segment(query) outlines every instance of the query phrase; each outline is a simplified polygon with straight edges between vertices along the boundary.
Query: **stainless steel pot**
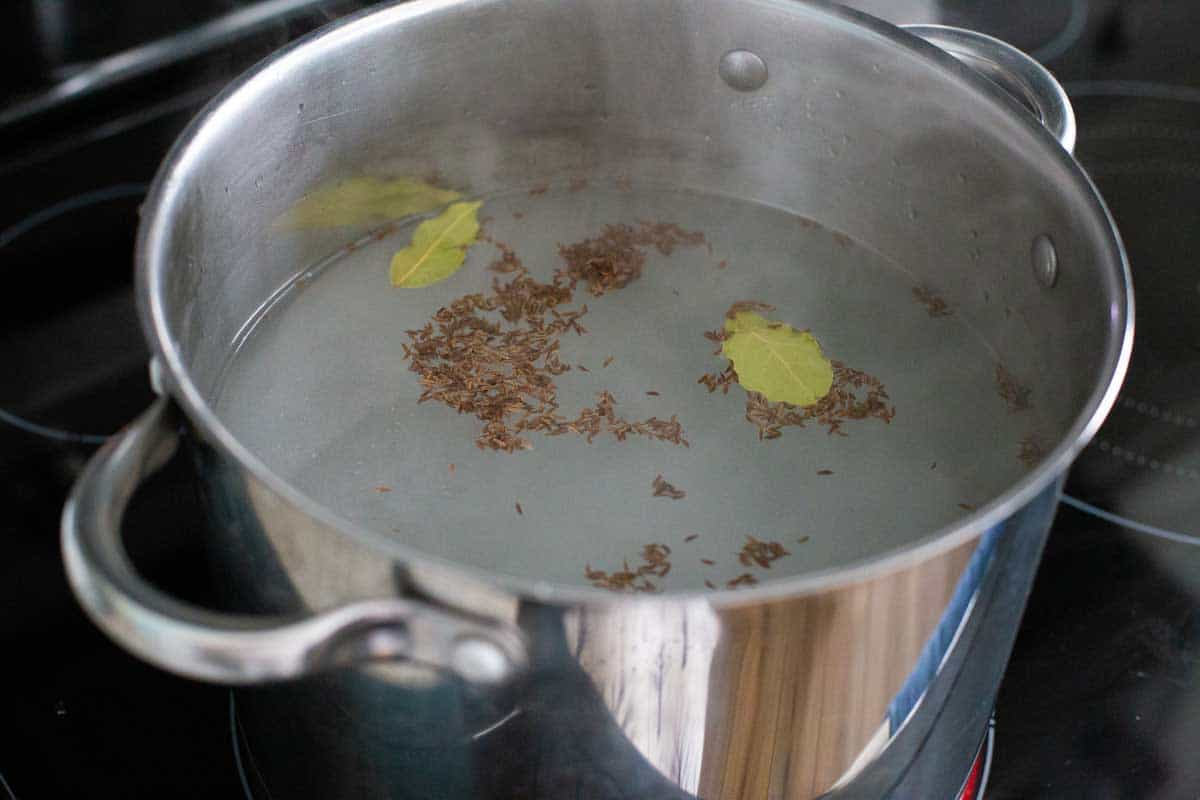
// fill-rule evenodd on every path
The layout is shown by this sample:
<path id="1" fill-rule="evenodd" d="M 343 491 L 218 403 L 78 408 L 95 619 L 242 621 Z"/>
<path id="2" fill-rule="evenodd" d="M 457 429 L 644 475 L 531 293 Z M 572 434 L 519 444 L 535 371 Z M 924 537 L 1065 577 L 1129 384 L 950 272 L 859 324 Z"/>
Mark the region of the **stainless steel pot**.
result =
<path id="1" fill-rule="evenodd" d="M 1133 318 L 1129 275 L 1118 237 L 1099 197 L 1072 157 L 1074 118 L 1060 86 L 1034 62 L 993 39 L 948 28 L 899 29 L 830 5 L 791 2 L 421 0 L 357 15 L 275 56 L 232 86 L 193 123 L 165 162 L 145 207 L 137 254 L 138 289 L 160 401 L 95 456 L 64 509 L 63 550 L 71 585 L 95 622 L 130 651 L 166 669 L 199 679 L 242 685 L 238 710 L 257 769 L 275 797 L 813 797 L 953 797 L 979 744 L 1067 467 L 1109 410 L 1129 357 Z M 1061 428 L 1044 459 L 1006 490 L 954 525 L 823 569 L 741 591 L 616 598 L 583 588 L 499 576 L 423 555 L 392 536 L 349 523 L 282 481 L 236 439 L 209 406 L 217 374 L 243 323 L 298 267 L 344 243 L 319 232 L 287 232 L 272 224 L 289 205 L 319 183 L 389 164 L 401 172 L 427 164 L 456 164 L 455 180 L 478 191 L 595 170 L 617 161 L 636 174 L 754 200 L 819 219 L 943 286 L 988 338 L 1040 375 L 1039 391 Z M 120 514 L 141 479 L 169 458 L 183 438 L 197 459 L 215 519 L 209 549 L 233 615 L 184 606 L 138 578 L 121 548 Z M 984 313 L 979 285 L 1002 299 L 1008 314 Z M 969 270 L 940 256 L 977 248 Z M 837 149 L 825 145 L 838 132 L 854 132 Z M 923 203 L 920 218 L 903 211 L 915 197 Z"/>

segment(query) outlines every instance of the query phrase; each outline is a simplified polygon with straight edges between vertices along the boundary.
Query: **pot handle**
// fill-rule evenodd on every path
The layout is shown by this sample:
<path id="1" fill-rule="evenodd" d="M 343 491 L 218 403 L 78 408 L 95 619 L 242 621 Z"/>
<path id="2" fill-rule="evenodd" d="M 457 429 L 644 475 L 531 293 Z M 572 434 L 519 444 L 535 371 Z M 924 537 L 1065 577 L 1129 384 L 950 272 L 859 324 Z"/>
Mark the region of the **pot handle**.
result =
<path id="1" fill-rule="evenodd" d="M 147 411 L 97 451 L 74 486 L 62 516 L 62 548 L 67 576 L 76 596 L 92 620 L 123 647 L 156 666 L 195 679 L 230 684 L 250 684 L 297 678 L 332 668 L 385 659 L 406 659 L 449 670 L 473 684 L 497 684 L 510 679 L 528 664 L 522 632 L 507 623 L 473 618 L 400 597 L 356 602 L 299 619 L 215 613 L 183 603 L 154 588 L 136 573 L 122 544 L 121 523 L 125 507 L 142 479 L 165 464 L 178 448 L 183 418 L 169 399 L 161 396 Z"/>
<path id="2" fill-rule="evenodd" d="M 1004 90 L 1033 115 L 1060 143 L 1065 150 L 1073 152 L 1076 139 L 1076 126 L 1074 112 L 1065 90 L 1049 71 L 1030 56 L 1001 40 L 977 32 L 949 26 L 916 24 L 900 26 L 906 31 L 945 51 Z"/>

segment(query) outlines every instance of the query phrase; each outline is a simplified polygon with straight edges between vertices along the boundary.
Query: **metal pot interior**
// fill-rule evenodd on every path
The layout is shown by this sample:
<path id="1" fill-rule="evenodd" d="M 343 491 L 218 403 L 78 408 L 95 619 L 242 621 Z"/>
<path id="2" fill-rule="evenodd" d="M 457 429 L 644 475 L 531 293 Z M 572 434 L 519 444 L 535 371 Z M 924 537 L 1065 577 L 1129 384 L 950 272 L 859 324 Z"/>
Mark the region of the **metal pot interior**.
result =
<path id="1" fill-rule="evenodd" d="M 745 573 L 762 582 L 845 569 L 929 542 L 979 533 L 984 512 L 1002 513 L 1062 468 L 1099 421 L 1120 367 L 1129 322 L 1120 248 L 1098 198 L 1074 163 L 1016 107 L 943 55 L 893 29 L 831 8 L 792 2 L 414 2 L 363 15 L 274 58 L 235 86 L 194 125 L 163 168 L 144 221 L 138 263 L 146 323 L 166 368 L 166 381 L 206 437 L 347 521 L 413 553 L 554 585 L 588 585 L 590 569 L 611 573 L 639 563 L 648 543 L 670 547 L 671 574 L 650 576 L 666 592 L 722 588 Z M 654 440 L 531 435 L 532 450 L 509 454 L 475 447 L 482 423 L 439 403 L 417 403 L 422 388 L 401 347 L 439 309 L 467 293 L 490 291 L 500 249 L 480 241 L 453 277 L 424 289 L 390 288 L 387 263 L 427 215 L 387 224 L 376 216 L 343 224 L 293 224 L 305 197 L 364 179 L 426 179 L 482 202 L 487 235 L 510 246 L 540 281 L 563 263 L 557 247 L 594 236 L 608 223 L 667 222 L 704 234 L 706 245 L 649 252 L 641 278 L 600 298 L 577 288 L 570 308 L 587 303 L 586 334 L 563 337 L 558 400 L 568 418 L 607 390 L 630 420 L 678 415 L 690 447 Z M 895 418 L 851 420 L 837 436 L 815 422 L 765 441 L 745 419 L 745 391 L 707 393 L 696 379 L 725 365 L 704 336 L 739 299 L 769 302 L 773 318 L 814 333 L 827 355 L 881 379 Z M 766 82 L 754 90 L 722 76 L 723 55 L 748 50 L 766 63 Z M 788 550 L 767 569 L 738 557 L 749 535 Z M 1053 287 L 1039 281 L 1034 266 L 1052 242 L 1058 272 Z M 682 500 L 652 496 L 657 474 L 688 493 Z"/>

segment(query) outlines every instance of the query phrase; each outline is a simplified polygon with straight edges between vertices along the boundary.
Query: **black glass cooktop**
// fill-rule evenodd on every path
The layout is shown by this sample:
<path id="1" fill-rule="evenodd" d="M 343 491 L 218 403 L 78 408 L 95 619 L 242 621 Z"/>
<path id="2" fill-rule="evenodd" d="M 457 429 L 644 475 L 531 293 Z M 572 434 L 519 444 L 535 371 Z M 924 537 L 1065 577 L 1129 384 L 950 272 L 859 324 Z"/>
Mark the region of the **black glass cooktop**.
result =
<path id="1" fill-rule="evenodd" d="M 149 402 L 145 352 L 135 320 L 128 272 L 137 208 L 154 168 L 183 124 L 223 82 L 278 45 L 357 4 L 295 1 L 184 3 L 177 17 L 146 19 L 137 41 L 92 42 L 104 29 L 90 9 L 77 20 L 37 17 L 55 4 L 61 17 L 78 4 L 29 2 L 18 17 L 30 25 L 61 25 L 14 41 L 20 46 L 59 49 L 30 55 L 25 70 L 8 73 L 0 108 L 0 254 L 8 289 L 0 294 L 0 358 L 8 374 L 0 392 L 0 662 L 6 679 L 0 733 L 0 798 L 238 798 L 255 785 L 236 757 L 229 691 L 169 676 L 123 653 L 87 622 L 66 587 L 58 549 L 58 519 L 67 490 L 93 448 Z M 1196 800 L 1200 793 L 1200 528 L 1200 273 L 1194 265 L 1200 242 L 1200 62 L 1191 53 L 1200 31 L 1200 8 L 1188 0 L 1150 3 L 1103 0 L 864 2 L 858 4 L 899 21 L 936 21 L 970 26 L 1007 38 L 1046 61 L 1068 86 L 1079 117 L 1079 155 L 1111 207 L 1129 249 L 1138 300 L 1138 338 L 1129 380 L 1113 414 L 1072 474 L 999 697 L 987 798 Z M 209 600 L 199 543 L 201 511 L 187 464 L 175 464 L 142 489 L 128 514 L 128 540 L 137 565 L 153 580 L 195 603 Z M 89 61 L 139 46 L 159 59 L 72 95 L 61 87 Z M 183 31 L 200 44 L 171 58 L 147 46 Z"/>

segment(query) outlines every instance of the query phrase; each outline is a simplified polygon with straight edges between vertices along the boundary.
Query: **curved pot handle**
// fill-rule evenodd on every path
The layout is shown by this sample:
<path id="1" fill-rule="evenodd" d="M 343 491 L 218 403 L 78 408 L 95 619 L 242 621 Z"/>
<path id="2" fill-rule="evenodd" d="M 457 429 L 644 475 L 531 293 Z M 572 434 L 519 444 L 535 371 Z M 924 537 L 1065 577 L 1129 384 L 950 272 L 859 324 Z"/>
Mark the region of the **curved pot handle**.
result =
<path id="1" fill-rule="evenodd" d="M 528 664 L 523 635 L 514 625 L 471 618 L 399 597 L 356 602 L 300 619 L 220 614 L 182 603 L 155 589 L 135 572 L 122 544 L 121 523 L 125 508 L 141 479 L 166 463 L 178 447 L 181 418 L 170 399 L 163 397 L 95 454 L 71 492 L 62 516 L 62 548 L 68 579 L 83 608 L 98 626 L 132 653 L 164 669 L 196 679 L 231 684 L 247 684 L 296 678 L 331 668 L 381 659 L 407 659 L 450 670 L 472 683 L 495 684 L 509 679 Z"/>
<path id="2" fill-rule="evenodd" d="M 1074 112 L 1064 89 L 1048 70 L 1028 55 L 1003 41 L 974 31 L 948 26 L 919 24 L 900 26 L 905 30 L 942 49 L 1007 92 L 1040 121 L 1068 152 L 1073 152 L 1076 139 L 1076 126 Z"/>

